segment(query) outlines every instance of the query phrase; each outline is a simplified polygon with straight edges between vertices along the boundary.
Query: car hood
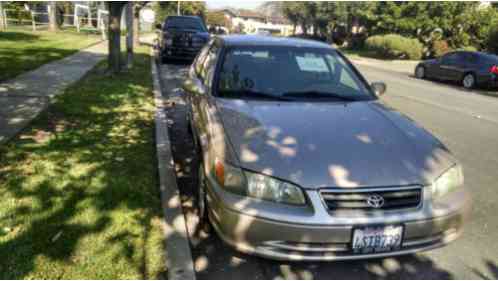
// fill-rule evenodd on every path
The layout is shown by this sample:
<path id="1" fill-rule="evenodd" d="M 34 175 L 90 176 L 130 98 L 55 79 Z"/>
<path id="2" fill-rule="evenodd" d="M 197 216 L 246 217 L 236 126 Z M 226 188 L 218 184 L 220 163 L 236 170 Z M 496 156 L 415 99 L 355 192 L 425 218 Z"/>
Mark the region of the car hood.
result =
<path id="1" fill-rule="evenodd" d="M 401 186 L 416 184 L 428 184 L 450 167 L 455 164 L 455 160 L 444 146 L 434 137 L 406 117 L 378 102 L 359 102 L 343 103 L 313 102 L 307 103 L 293 102 L 253 101 L 230 99 L 219 99 L 216 103 L 223 122 L 226 136 L 230 142 L 241 167 L 295 183 L 305 188 L 339 187 L 344 188 Z"/>

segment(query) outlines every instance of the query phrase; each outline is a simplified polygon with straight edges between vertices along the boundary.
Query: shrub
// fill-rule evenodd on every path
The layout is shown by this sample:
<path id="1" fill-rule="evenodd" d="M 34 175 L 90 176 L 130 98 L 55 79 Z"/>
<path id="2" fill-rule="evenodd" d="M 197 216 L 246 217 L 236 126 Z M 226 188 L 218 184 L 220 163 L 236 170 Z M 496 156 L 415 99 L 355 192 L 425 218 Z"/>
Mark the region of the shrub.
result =
<path id="1" fill-rule="evenodd" d="M 476 47 L 472 46 L 464 46 L 459 48 L 456 50 L 461 51 L 470 51 L 475 52 L 473 51 L 478 51 L 478 49 Z"/>
<path id="2" fill-rule="evenodd" d="M 489 32 L 486 44 L 487 46 L 488 51 L 495 54 L 498 54 L 498 24 L 497 22 L 494 26 L 489 29 Z"/>
<path id="3" fill-rule="evenodd" d="M 390 34 L 386 35 L 380 35 L 372 36 L 367 39 L 365 43 L 366 47 L 369 51 L 373 51 L 377 53 L 380 57 L 388 59 L 407 59 L 416 60 L 421 59 L 423 50 L 423 45 L 416 39 L 404 37 L 400 35 L 394 34 Z"/>
<path id="4" fill-rule="evenodd" d="M 349 47 L 353 49 L 363 49 L 365 44 L 366 38 L 367 40 L 367 35 L 364 33 L 356 33 L 351 36 L 349 44 Z"/>
<path id="5" fill-rule="evenodd" d="M 447 53 L 451 51 L 451 49 L 448 44 L 447 41 L 443 40 L 437 40 L 432 42 L 431 51 L 432 55 L 435 57 L 440 57 Z"/>

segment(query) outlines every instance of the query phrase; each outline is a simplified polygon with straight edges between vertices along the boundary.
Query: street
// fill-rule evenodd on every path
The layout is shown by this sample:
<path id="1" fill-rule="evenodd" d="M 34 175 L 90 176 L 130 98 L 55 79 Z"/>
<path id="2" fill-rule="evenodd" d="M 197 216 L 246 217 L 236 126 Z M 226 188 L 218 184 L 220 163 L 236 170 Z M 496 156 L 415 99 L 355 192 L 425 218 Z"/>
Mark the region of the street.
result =
<path id="1" fill-rule="evenodd" d="M 357 261 L 308 263 L 272 261 L 239 253 L 227 246 L 213 234 L 208 234 L 198 229 L 192 193 L 197 184 L 197 160 L 185 118 L 186 106 L 179 88 L 186 73 L 188 66 L 184 64 L 170 64 L 161 66 L 163 92 L 170 102 L 167 112 L 171 141 L 177 176 L 178 185 L 182 194 L 182 202 L 186 215 L 197 278 L 204 279 L 380 279 L 498 279 L 498 243 L 495 238 L 498 228 L 497 212 L 493 209 L 498 201 L 498 135 L 498 98 L 481 95 L 466 91 L 456 86 L 429 81 L 418 80 L 406 74 L 384 70 L 370 66 L 356 65 L 369 82 L 384 81 L 387 85 L 387 93 L 381 98 L 385 103 L 406 115 L 438 137 L 454 154 L 462 163 L 464 170 L 466 187 L 471 191 L 473 198 L 473 208 L 471 220 L 467 223 L 464 234 L 460 239 L 446 247 L 428 252 L 393 258 Z"/>

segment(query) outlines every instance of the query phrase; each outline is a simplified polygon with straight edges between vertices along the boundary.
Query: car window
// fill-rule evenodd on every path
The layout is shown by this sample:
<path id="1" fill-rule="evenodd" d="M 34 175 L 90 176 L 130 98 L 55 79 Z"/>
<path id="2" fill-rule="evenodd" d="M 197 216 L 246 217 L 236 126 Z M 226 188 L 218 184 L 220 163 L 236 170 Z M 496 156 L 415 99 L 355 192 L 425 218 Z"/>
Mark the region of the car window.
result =
<path id="1" fill-rule="evenodd" d="M 351 71 L 349 68 L 342 67 L 347 64 L 344 61 L 340 62 L 343 59 L 339 56 L 332 56 L 328 55 L 327 58 L 328 59 L 330 64 L 333 68 L 333 71 L 337 73 L 337 77 L 339 77 L 339 83 L 340 83 L 344 86 L 354 89 L 356 91 L 360 91 L 360 89 L 358 85 L 362 84 L 361 83 Z"/>
<path id="2" fill-rule="evenodd" d="M 479 62 L 487 64 L 498 64 L 498 56 L 489 54 L 480 53 L 479 58 Z"/>
<path id="3" fill-rule="evenodd" d="M 456 63 L 461 64 L 465 63 L 465 61 L 466 63 L 468 58 L 467 53 L 459 52 L 457 53 L 456 54 Z"/>
<path id="4" fill-rule="evenodd" d="M 466 54 L 465 52 L 464 58 L 465 62 L 469 63 L 473 63 L 473 64 L 478 62 L 478 55 L 474 53 L 467 52 Z"/>
<path id="5" fill-rule="evenodd" d="M 229 49 L 225 54 L 219 76 L 218 91 L 219 96 L 238 98 L 242 97 L 255 98 L 256 94 L 250 97 L 250 93 L 258 92 L 259 97 L 262 93 L 276 97 L 284 97 L 290 93 L 299 94 L 299 98 L 317 98 L 317 91 L 322 99 L 327 92 L 331 98 L 335 96 L 350 97 L 360 99 L 368 99 L 373 98 L 366 86 L 343 58 L 335 51 L 331 49 L 317 48 L 279 47 L 268 46 L 266 47 L 240 47 Z"/>
<path id="6" fill-rule="evenodd" d="M 457 63 L 459 57 L 459 53 L 453 52 L 455 53 L 450 53 L 445 55 L 442 59 L 443 63 L 451 64 L 452 63 Z"/>
<path id="7" fill-rule="evenodd" d="M 165 24 L 165 29 L 190 29 L 207 32 L 207 31 L 204 25 L 200 20 L 196 18 L 180 17 L 168 17 Z"/>

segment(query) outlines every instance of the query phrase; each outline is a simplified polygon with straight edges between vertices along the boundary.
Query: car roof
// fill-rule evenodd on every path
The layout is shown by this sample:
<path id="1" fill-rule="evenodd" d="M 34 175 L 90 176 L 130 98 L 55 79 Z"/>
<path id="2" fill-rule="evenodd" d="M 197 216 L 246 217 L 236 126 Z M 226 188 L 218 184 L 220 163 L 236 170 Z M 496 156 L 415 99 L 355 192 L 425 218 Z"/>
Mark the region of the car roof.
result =
<path id="1" fill-rule="evenodd" d="M 224 36 L 219 36 L 225 46 L 271 46 L 294 47 L 324 48 L 334 49 L 330 45 L 318 41 L 302 39 L 295 38 L 281 37 L 268 36 L 256 35 L 228 35 Z"/>
<path id="2" fill-rule="evenodd" d="M 197 19 L 201 19 L 200 17 L 196 16 L 169 16 L 165 19 L 169 19 L 182 18 L 186 18 Z"/>
<path id="3" fill-rule="evenodd" d="M 470 53 L 475 54 L 480 56 L 493 57 L 497 57 L 498 59 L 498 56 L 494 54 L 480 51 L 476 51 L 460 50 L 456 50 L 448 53 Z"/>

